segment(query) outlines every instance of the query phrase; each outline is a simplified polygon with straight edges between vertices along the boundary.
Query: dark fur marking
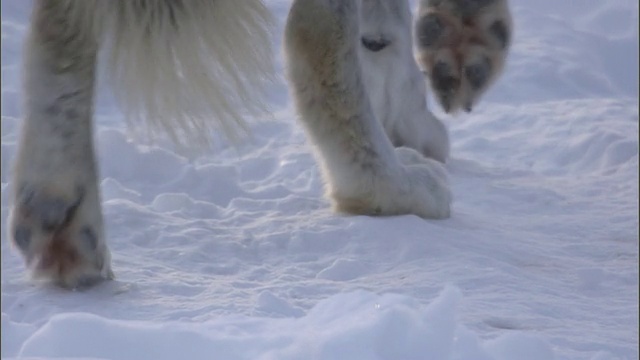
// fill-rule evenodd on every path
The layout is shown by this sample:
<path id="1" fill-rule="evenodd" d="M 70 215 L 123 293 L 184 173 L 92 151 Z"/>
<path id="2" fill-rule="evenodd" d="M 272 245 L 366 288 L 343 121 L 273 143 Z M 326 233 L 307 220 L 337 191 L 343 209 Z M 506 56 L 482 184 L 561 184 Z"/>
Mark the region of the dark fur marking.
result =
<path id="1" fill-rule="evenodd" d="M 82 229 L 79 235 L 82 243 L 86 248 L 92 252 L 96 251 L 98 246 L 98 239 L 95 233 L 91 228 L 87 226 Z"/>
<path id="2" fill-rule="evenodd" d="M 26 184 L 21 184 L 17 192 L 17 202 L 23 206 L 25 206 L 31 202 L 35 195 L 35 190 L 30 186 Z"/>
<path id="3" fill-rule="evenodd" d="M 366 37 L 362 36 L 361 41 L 362 45 L 368 50 L 372 51 L 373 52 L 377 52 L 382 50 L 387 47 L 390 43 L 390 41 L 386 39 L 382 38 L 378 39 L 370 39 Z"/>
<path id="4" fill-rule="evenodd" d="M 461 17 L 471 17 L 476 15 L 479 11 L 495 2 L 497 0 L 455 0 L 456 7 Z"/>
<path id="5" fill-rule="evenodd" d="M 78 188 L 78 197 L 76 201 L 72 203 L 61 198 L 50 197 L 46 195 L 36 193 L 32 191 L 24 190 L 25 195 L 21 195 L 20 200 L 22 207 L 22 215 L 26 217 L 31 217 L 38 220 L 42 229 L 47 232 L 56 232 L 70 223 L 74 216 L 84 197 L 84 189 Z"/>
<path id="6" fill-rule="evenodd" d="M 460 84 L 460 80 L 451 75 L 451 67 L 447 64 L 443 62 L 437 62 L 433 68 L 432 75 L 431 74 L 433 87 L 437 94 L 441 104 L 445 111 L 448 112 L 451 110 L 451 105 L 452 99 Z"/>
<path id="7" fill-rule="evenodd" d="M 60 199 L 49 199 L 42 201 L 37 205 L 38 209 L 37 210 L 41 223 L 42 228 L 44 231 L 53 232 L 64 224 L 69 222 L 76 210 L 77 206 L 70 206 L 67 201 Z"/>
<path id="8" fill-rule="evenodd" d="M 443 62 L 437 62 L 433 68 L 432 77 L 433 84 L 435 89 L 440 92 L 445 93 L 453 93 L 459 86 L 459 79 L 458 79 L 451 75 L 451 67 L 447 64 Z"/>
<path id="9" fill-rule="evenodd" d="M 470 113 L 473 109 L 473 105 L 470 103 L 466 103 L 464 107 L 464 110 L 468 113 Z"/>
<path id="10" fill-rule="evenodd" d="M 59 95 L 52 103 L 44 107 L 44 113 L 52 118 L 48 124 L 57 135 L 66 140 L 70 139 L 77 134 L 77 123 L 83 114 L 81 110 L 78 107 L 71 103 L 81 104 L 86 102 L 84 98 L 85 94 L 82 90 L 75 90 Z"/>
<path id="11" fill-rule="evenodd" d="M 484 87 L 487 83 L 490 77 L 491 70 L 491 64 L 488 58 L 484 57 L 481 62 L 467 66 L 465 68 L 465 75 L 469 82 L 473 90 L 478 90 Z"/>
<path id="12" fill-rule="evenodd" d="M 32 234 L 31 229 L 23 225 L 18 225 L 14 231 L 14 242 L 21 252 L 25 253 L 28 249 L 31 241 Z"/>
<path id="13" fill-rule="evenodd" d="M 85 93 L 81 90 L 75 90 L 59 95 L 54 101 L 55 103 L 66 102 L 72 100 L 77 97 Z"/>

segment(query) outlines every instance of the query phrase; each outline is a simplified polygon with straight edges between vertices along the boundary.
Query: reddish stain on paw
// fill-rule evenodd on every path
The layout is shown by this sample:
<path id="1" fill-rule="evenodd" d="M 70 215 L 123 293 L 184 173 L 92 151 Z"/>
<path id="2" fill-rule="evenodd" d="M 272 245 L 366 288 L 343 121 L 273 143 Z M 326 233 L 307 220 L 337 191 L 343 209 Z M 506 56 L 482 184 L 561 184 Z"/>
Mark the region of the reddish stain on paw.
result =
<path id="1" fill-rule="evenodd" d="M 69 242 L 67 238 L 61 235 L 55 234 L 53 238 L 46 247 L 43 252 L 38 267 L 38 271 L 42 274 L 52 278 L 63 279 L 67 277 L 67 275 L 71 273 L 80 265 L 81 259 L 80 255 L 77 249 Z"/>

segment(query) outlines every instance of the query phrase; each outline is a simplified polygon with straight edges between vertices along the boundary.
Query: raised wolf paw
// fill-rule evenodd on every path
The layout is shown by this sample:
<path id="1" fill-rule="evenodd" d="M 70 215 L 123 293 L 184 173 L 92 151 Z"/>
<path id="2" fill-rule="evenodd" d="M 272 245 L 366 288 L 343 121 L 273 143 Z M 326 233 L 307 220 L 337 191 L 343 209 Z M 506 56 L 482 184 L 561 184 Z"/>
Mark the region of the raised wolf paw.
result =
<path id="1" fill-rule="evenodd" d="M 446 112 L 452 113 L 461 109 L 470 112 L 481 96 L 496 79 L 503 68 L 511 42 L 512 22 L 507 0 L 421 0 L 418 11 L 418 16 L 414 25 L 418 63 L 428 78 L 438 101 Z"/>

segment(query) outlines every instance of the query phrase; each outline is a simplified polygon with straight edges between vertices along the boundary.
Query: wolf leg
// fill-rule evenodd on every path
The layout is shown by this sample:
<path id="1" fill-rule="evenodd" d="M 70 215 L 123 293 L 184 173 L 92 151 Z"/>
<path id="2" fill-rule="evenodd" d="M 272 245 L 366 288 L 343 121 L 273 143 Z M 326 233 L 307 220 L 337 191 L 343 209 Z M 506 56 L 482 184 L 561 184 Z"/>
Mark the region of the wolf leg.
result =
<path id="1" fill-rule="evenodd" d="M 414 214 L 426 218 L 447 218 L 450 212 L 450 194 L 447 182 L 435 174 L 434 162 L 403 164 L 398 157 L 380 122 L 376 119 L 363 83 L 358 48 L 361 44 L 359 26 L 359 0 L 295 0 L 291 8 L 285 28 L 285 51 L 288 62 L 288 76 L 301 123 L 315 150 L 324 177 L 327 183 L 327 191 L 337 211 L 356 214 L 381 215 Z"/>
<path id="2" fill-rule="evenodd" d="M 449 136 L 445 125 L 429 110 L 426 99 L 426 84 L 414 58 L 412 38 L 412 18 L 408 0 L 362 0 L 362 8 L 360 14 L 361 45 L 359 51 L 362 68 L 362 78 L 375 116 L 382 124 L 393 145 L 397 147 L 404 146 L 415 149 L 427 157 L 443 162 L 449 157 Z"/>
<path id="3" fill-rule="evenodd" d="M 90 285 L 100 280 L 111 278 L 110 255 L 105 241 L 92 137 L 92 119 L 97 45 L 92 33 L 84 29 L 80 19 L 74 16 L 74 1 L 59 1 L 39 0 L 34 3 L 30 32 L 26 42 L 24 87 L 26 100 L 25 116 L 12 181 L 14 196 L 9 230 L 11 239 L 23 256 L 33 275 L 65 287 Z"/>

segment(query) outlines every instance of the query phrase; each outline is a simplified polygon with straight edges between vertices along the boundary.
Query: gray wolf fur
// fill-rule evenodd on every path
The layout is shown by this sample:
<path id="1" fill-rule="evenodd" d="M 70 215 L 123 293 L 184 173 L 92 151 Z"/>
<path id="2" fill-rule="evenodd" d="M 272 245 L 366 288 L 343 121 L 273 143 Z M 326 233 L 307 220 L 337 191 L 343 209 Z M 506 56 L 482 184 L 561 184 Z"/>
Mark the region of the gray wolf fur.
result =
<path id="1" fill-rule="evenodd" d="M 12 181 L 14 191 L 9 230 L 11 240 L 23 256 L 32 276 L 68 288 L 88 286 L 113 277 L 110 254 L 105 238 L 93 142 L 93 112 L 98 51 L 106 49 L 108 73 L 129 121 L 155 133 L 167 134 L 180 146 L 206 146 L 215 133 L 235 138 L 246 129 L 245 115 L 267 112 L 264 100 L 265 87 L 273 76 L 272 41 L 273 19 L 262 0 L 35 0 L 24 56 L 25 115 Z M 293 0 L 284 36 L 290 86 L 300 121 L 315 152 L 335 210 L 344 213 L 376 215 L 415 214 L 424 218 L 448 218 L 451 196 L 443 163 L 449 155 L 449 141 L 445 126 L 426 108 L 426 89 L 411 53 L 411 17 L 406 0 Z M 421 63 L 432 80 L 440 74 L 429 61 L 446 57 L 447 47 L 439 36 L 431 34 L 419 20 L 416 24 L 418 42 L 431 35 L 434 45 L 418 44 Z M 473 102 L 489 82 L 477 89 L 459 86 L 445 109 Z M 431 11 L 451 12 L 460 11 L 445 1 L 424 2 Z M 484 51 L 469 51 L 471 63 Z M 460 64 L 448 62 L 448 66 L 460 72 Z M 440 86 L 435 88 L 436 95 L 443 99 Z M 482 11 L 483 24 L 491 17 Z M 489 6 L 500 14 L 502 7 Z"/>

